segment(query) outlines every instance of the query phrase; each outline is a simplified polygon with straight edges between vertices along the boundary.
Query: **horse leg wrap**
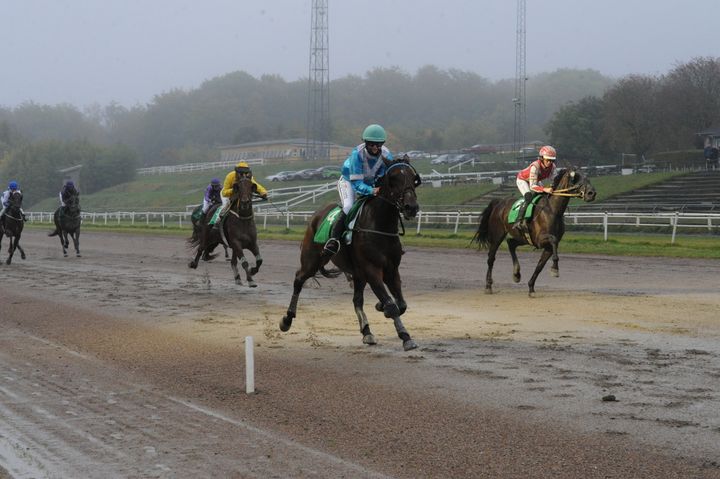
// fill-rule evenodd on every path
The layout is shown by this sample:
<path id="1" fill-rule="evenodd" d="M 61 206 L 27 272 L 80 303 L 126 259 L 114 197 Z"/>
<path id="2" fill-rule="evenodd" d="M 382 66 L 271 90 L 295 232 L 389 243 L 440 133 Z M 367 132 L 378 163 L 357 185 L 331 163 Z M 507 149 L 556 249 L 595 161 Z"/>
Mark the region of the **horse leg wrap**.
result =
<path id="1" fill-rule="evenodd" d="M 355 307 L 355 312 L 357 316 L 359 322 L 360 332 L 364 334 L 369 333 L 369 324 L 366 315 L 361 307 Z M 365 331 L 367 328 L 367 332 Z"/>
<path id="2" fill-rule="evenodd" d="M 394 319 L 394 323 L 396 331 L 397 331 L 398 337 L 404 341 L 410 340 L 411 339 L 409 333 L 408 333 L 399 317 L 395 317 Z"/>
<path id="3" fill-rule="evenodd" d="M 243 256 L 239 259 L 241 265 L 243 269 L 247 271 L 249 264 L 248 260 Z"/>
<path id="4" fill-rule="evenodd" d="M 395 318 L 400 316 L 400 311 L 397 305 L 394 300 L 390 299 L 385 302 L 383 309 L 385 318 Z"/>

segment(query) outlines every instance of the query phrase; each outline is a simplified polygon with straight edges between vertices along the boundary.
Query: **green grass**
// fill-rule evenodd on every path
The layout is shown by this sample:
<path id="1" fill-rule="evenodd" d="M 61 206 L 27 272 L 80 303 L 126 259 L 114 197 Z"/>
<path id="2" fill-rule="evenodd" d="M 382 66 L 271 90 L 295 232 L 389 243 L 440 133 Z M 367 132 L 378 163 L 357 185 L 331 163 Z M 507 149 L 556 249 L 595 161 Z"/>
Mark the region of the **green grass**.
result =
<path id="1" fill-rule="evenodd" d="M 134 181 L 115 186 L 96 193 L 82 196 L 82 209 L 87 212 L 122 211 L 184 211 L 187 205 L 195 205 L 201 203 L 204 189 L 214 176 L 223 179 L 229 170 L 223 169 L 198 172 L 141 176 Z M 419 203 L 426 209 L 441 209 L 464 204 L 497 188 L 497 186 L 489 183 L 453 185 L 445 185 L 439 188 L 432 187 L 431 182 L 427 182 L 417 190 Z M 622 176 L 604 176 L 591 179 L 598 192 L 598 202 L 613 195 L 665 180 L 676 173 L 653 173 L 649 174 Z M 318 162 L 295 162 L 255 166 L 253 170 L 256 180 L 268 189 L 323 183 L 319 180 L 279 182 L 270 182 L 265 179 L 268 175 L 284 170 L 295 170 L 323 165 Z M 57 197 L 52 197 L 28 207 L 27 211 L 54 211 L 58 205 Z M 428 159 L 415 163 L 421 173 L 429 173 L 432 169 Z M 334 188 L 319 199 L 320 203 L 338 200 Z M 578 200 L 573 200 L 571 206 L 578 206 L 583 203 Z M 480 165 L 474 169 L 466 168 L 462 171 L 479 171 Z M 312 205 L 301 205 L 300 209 L 312 208 Z"/>
<path id="2" fill-rule="evenodd" d="M 643 256 L 689 258 L 720 259 L 720 236 L 677 235 L 675 244 L 671 244 L 670 234 L 645 234 L 611 233 L 608 241 L 604 241 L 602 233 L 586 232 L 567 232 L 559 245 L 560 253 L 595 254 L 617 256 Z M 417 236 L 414 231 L 409 227 L 401 241 L 406 246 L 429 248 L 443 248 L 476 249 L 477 245 L 471 242 L 474 232 L 466 231 L 455 234 L 445 231 L 426 231 Z M 189 227 L 180 228 L 176 226 L 165 227 L 121 226 L 83 225 L 83 231 L 104 232 L 116 234 L 140 234 L 163 235 L 184 238 L 190 237 Z M 301 227 L 286 228 L 282 227 L 270 227 L 266 230 L 258 229 L 259 240 L 281 240 L 298 242 L 302 240 L 305 230 Z M 32 229 L 48 229 L 49 225 L 26 225 Z M 528 245 L 521 250 L 532 250 Z M 502 249 L 507 249 L 503 243 Z"/>

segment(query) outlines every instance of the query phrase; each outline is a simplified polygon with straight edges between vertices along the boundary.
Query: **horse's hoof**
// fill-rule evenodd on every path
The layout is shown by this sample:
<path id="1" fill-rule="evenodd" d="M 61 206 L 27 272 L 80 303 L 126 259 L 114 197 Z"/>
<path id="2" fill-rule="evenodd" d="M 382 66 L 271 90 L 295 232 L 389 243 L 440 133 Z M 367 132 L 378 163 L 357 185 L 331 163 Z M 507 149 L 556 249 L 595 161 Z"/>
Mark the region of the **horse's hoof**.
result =
<path id="1" fill-rule="evenodd" d="M 68 257 L 68 254 L 66 253 L 64 253 L 64 257 Z"/>
<path id="2" fill-rule="evenodd" d="M 292 318 L 288 318 L 287 314 L 286 316 L 283 316 L 283 317 L 279 324 L 279 327 L 281 331 L 286 332 L 290 329 L 292 322 Z"/>
<path id="3" fill-rule="evenodd" d="M 253 288 L 257 287 L 257 283 L 251 280 L 249 281 L 248 282 L 248 286 L 252 288 Z"/>
<path id="4" fill-rule="evenodd" d="M 534 291 L 530 291 L 528 295 L 531 298 L 535 298 L 536 296 Z"/>
<path id="5" fill-rule="evenodd" d="M 373 334 L 370 333 L 363 336 L 363 343 L 369 345 L 375 345 L 378 343 L 377 342 Z"/>
<path id="6" fill-rule="evenodd" d="M 250 275 L 253 276 L 257 274 L 260 268 L 254 267 L 250 270 Z"/>
<path id="7" fill-rule="evenodd" d="M 401 316 L 406 312 L 407 308 L 407 303 L 406 303 L 403 301 L 398 304 L 400 316 Z"/>
<path id="8" fill-rule="evenodd" d="M 78 257 L 78 258 L 82 257 L 82 255 L 78 253 L 77 252 L 76 257 Z"/>
<path id="9" fill-rule="evenodd" d="M 518 273 L 518 275 L 513 275 L 513 282 L 518 283 L 521 281 L 521 277 Z"/>
<path id="10" fill-rule="evenodd" d="M 241 285 L 243 284 L 241 279 L 239 278 L 235 278 L 235 281 L 236 285 Z"/>
<path id="11" fill-rule="evenodd" d="M 375 308 L 378 312 L 382 312 L 384 310 L 382 302 L 378 301 L 375 306 Z"/>
<path id="12" fill-rule="evenodd" d="M 24 260 L 26 259 L 26 255 L 25 254 L 21 254 L 21 259 Z"/>
<path id="13" fill-rule="evenodd" d="M 404 351 L 407 351 L 415 349 L 419 346 L 417 344 L 414 340 L 410 339 L 403 342 L 403 347 Z"/>
<path id="14" fill-rule="evenodd" d="M 557 269 L 551 269 L 551 275 L 554 277 L 559 277 L 559 270 Z"/>
<path id="15" fill-rule="evenodd" d="M 485 294 L 493 294 L 493 292 L 491 288 L 487 288 L 484 290 Z"/>

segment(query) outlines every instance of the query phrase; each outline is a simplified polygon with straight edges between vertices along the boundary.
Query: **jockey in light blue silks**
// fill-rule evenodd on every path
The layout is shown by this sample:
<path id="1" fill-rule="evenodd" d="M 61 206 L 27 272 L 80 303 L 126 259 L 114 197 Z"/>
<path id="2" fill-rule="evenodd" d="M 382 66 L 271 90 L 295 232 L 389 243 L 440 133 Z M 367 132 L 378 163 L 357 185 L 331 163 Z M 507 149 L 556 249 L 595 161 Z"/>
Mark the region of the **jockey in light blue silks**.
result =
<path id="1" fill-rule="evenodd" d="M 385 160 L 392 161 L 392 153 L 383 145 L 387 138 L 384 128 L 377 124 L 371 124 L 365 128 L 362 137 L 363 142 L 354 149 L 343 164 L 342 173 L 337 186 L 342 206 L 342 210 L 334 225 L 329 239 L 326 243 L 322 252 L 323 257 L 329 258 L 340 250 L 340 238 L 345 228 L 346 217 L 356 200 L 357 196 L 374 196 L 378 194 L 380 188 L 376 186 L 376 180 L 384 175 L 386 170 Z"/>

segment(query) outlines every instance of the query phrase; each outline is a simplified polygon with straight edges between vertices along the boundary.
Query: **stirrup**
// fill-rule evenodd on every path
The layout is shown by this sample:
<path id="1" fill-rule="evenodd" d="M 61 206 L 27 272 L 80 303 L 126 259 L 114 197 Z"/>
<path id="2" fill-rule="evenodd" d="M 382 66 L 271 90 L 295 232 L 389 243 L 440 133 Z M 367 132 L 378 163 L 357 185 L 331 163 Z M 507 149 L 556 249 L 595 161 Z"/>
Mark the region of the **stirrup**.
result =
<path id="1" fill-rule="evenodd" d="M 322 252 L 322 256 L 329 257 L 335 255 L 339 251 L 340 247 L 340 241 L 335 238 L 329 238 L 325 245 Z"/>

